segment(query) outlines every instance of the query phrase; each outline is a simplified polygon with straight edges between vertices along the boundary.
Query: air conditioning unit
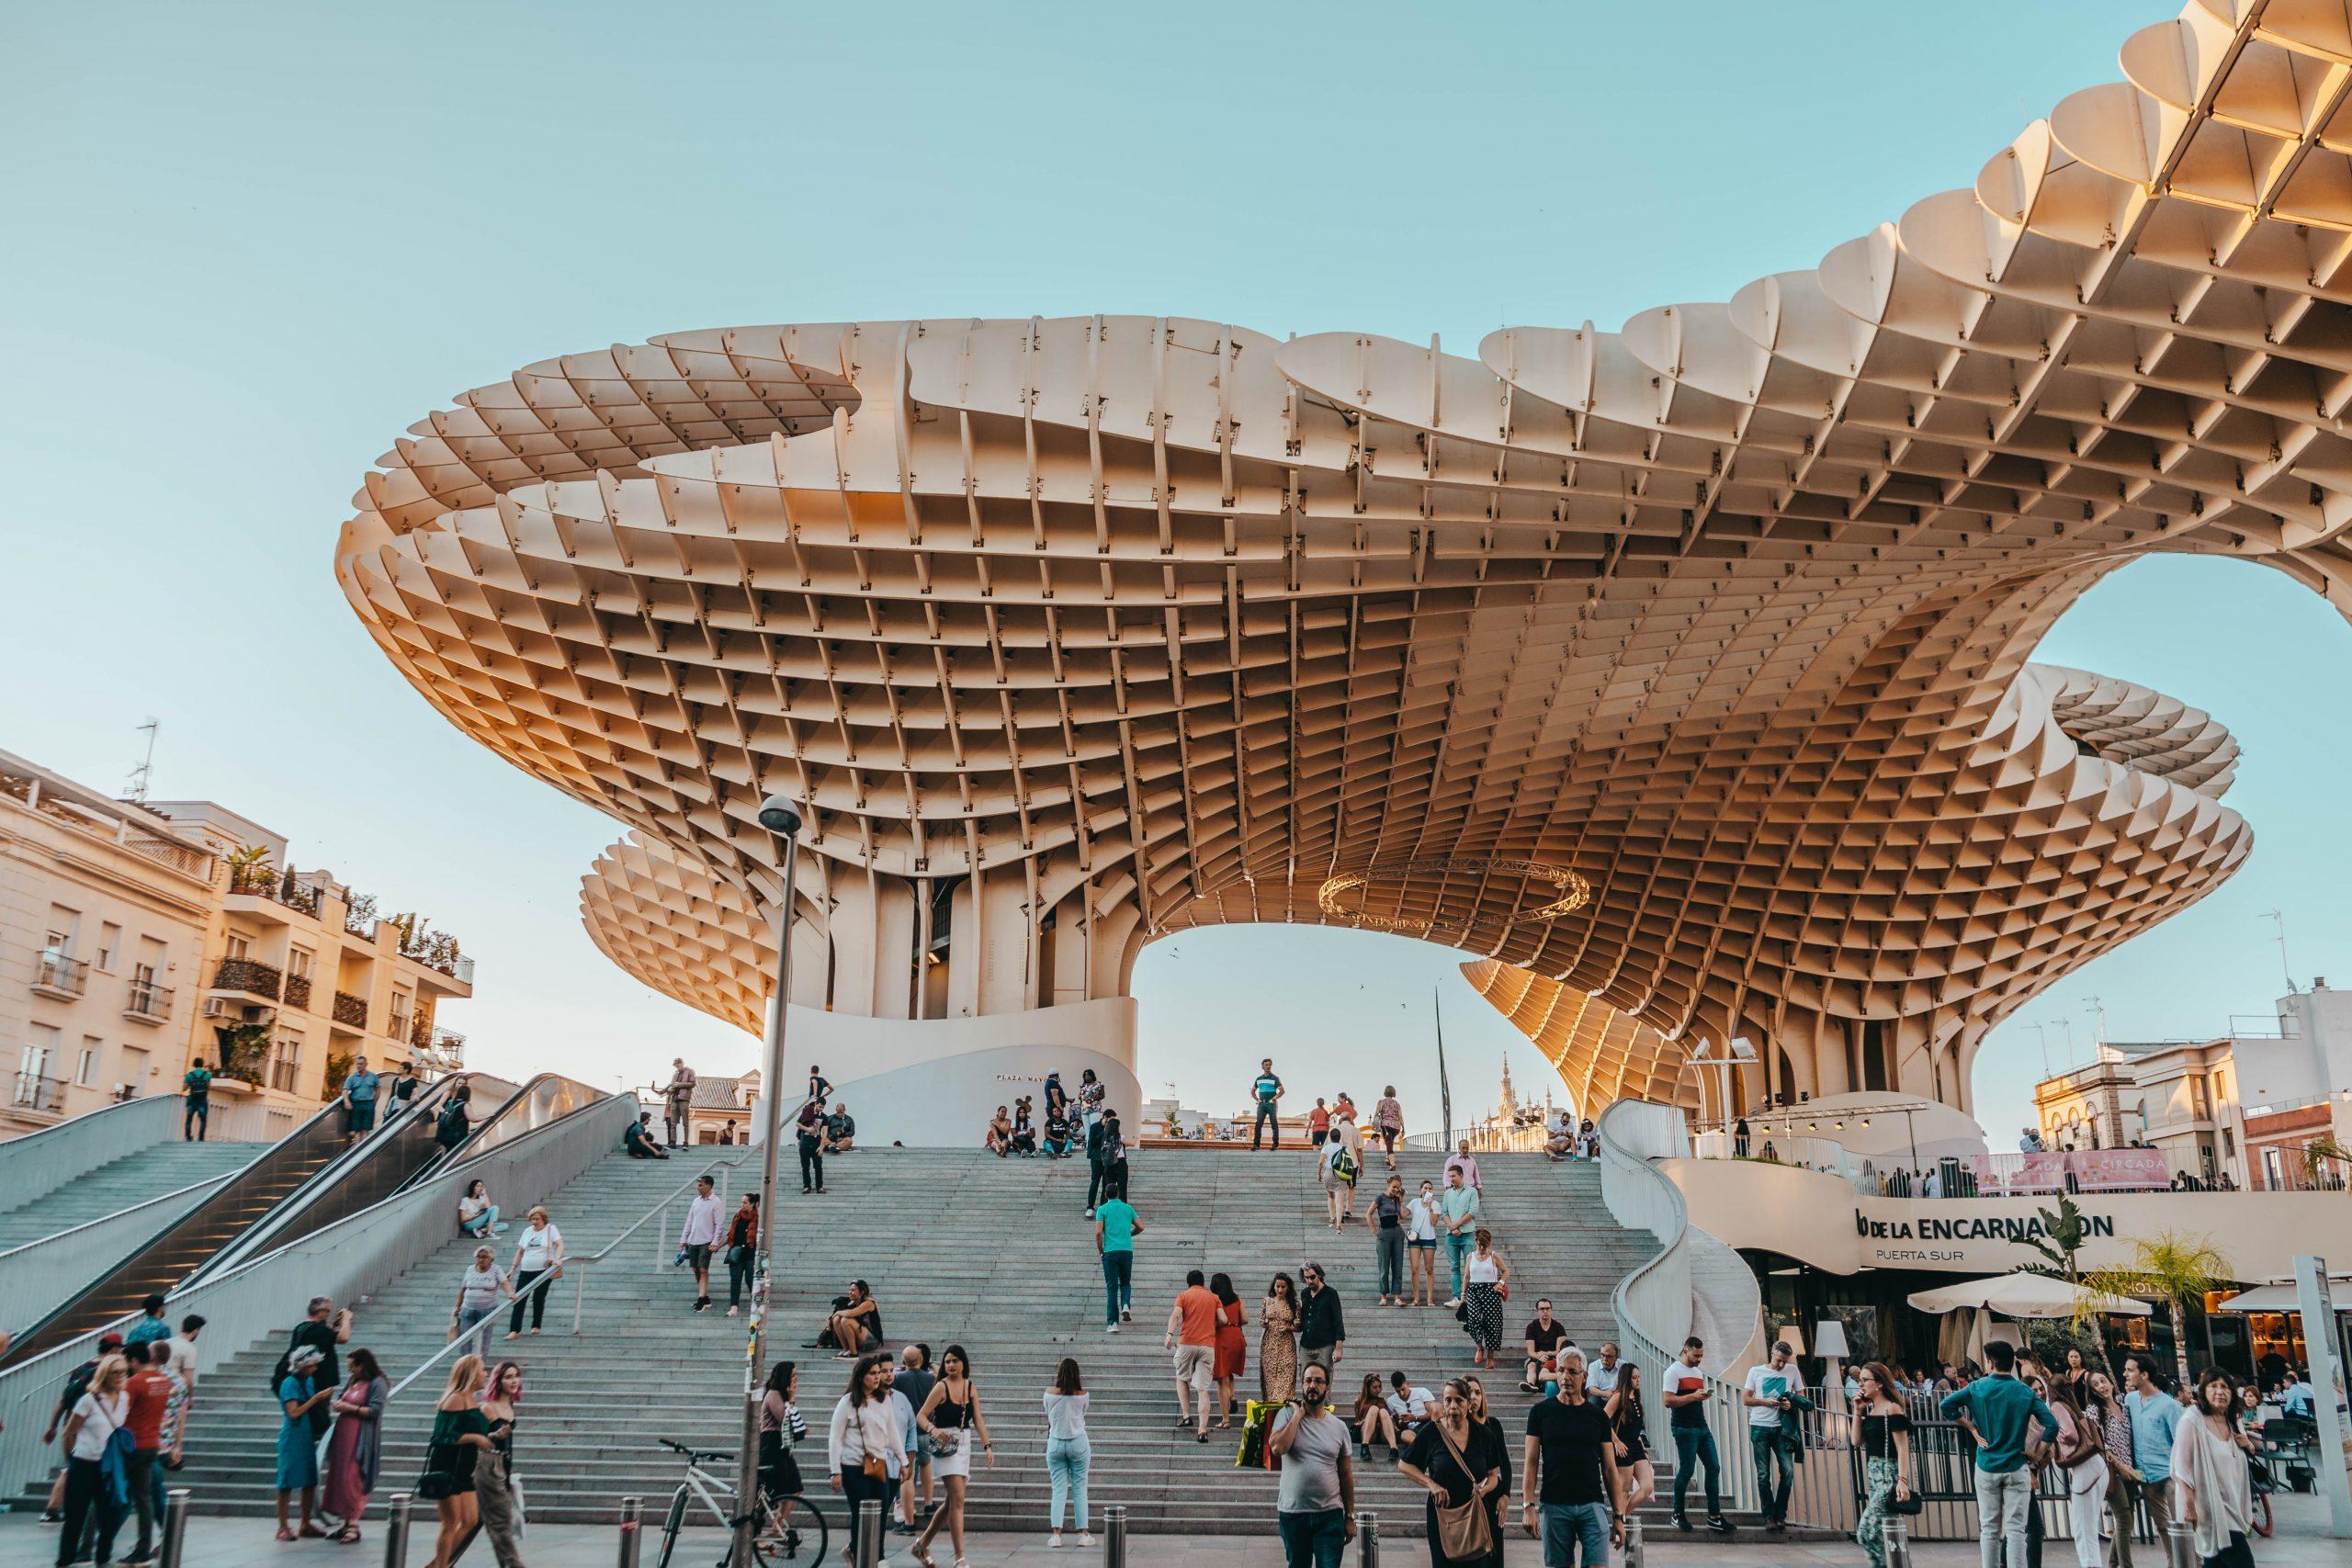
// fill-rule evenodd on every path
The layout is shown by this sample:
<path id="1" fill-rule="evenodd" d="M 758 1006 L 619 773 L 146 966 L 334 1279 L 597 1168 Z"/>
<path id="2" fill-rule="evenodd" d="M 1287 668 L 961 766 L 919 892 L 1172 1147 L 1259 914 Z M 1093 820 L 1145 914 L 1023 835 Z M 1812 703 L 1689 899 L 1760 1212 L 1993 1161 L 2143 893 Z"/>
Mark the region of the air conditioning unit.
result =
<path id="1" fill-rule="evenodd" d="M 234 1005 L 223 998 L 208 998 L 203 1002 L 201 1016 L 208 1018 L 214 1018 L 229 1016 L 237 1010 Z"/>

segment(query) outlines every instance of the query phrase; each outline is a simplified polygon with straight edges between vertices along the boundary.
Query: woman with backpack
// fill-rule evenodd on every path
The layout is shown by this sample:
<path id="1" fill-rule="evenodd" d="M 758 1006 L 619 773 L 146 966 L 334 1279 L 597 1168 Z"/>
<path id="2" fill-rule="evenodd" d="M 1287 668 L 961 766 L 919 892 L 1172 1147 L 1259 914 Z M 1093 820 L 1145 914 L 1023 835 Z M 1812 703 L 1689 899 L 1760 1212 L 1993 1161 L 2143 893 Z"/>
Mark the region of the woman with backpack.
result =
<path id="1" fill-rule="evenodd" d="M 445 1151 L 453 1150 L 466 1141 L 470 1133 L 469 1105 L 471 1087 L 461 1082 L 451 1092 L 435 1120 L 435 1134 L 436 1144 Z"/>
<path id="2" fill-rule="evenodd" d="M 1354 1216 L 1355 1182 L 1360 1171 L 1359 1160 L 1343 1139 L 1334 1139 L 1327 1143 L 1322 1152 L 1320 1179 L 1327 1195 L 1329 1221 L 1334 1230 L 1343 1230 L 1346 1220 Z"/>

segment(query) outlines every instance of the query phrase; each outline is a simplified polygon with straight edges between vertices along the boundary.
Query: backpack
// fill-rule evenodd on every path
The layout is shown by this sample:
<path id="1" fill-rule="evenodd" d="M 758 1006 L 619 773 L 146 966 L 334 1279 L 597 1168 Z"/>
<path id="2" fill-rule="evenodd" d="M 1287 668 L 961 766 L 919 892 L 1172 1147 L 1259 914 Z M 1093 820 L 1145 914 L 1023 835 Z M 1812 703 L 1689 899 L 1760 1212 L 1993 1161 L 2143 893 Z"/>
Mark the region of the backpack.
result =
<path id="1" fill-rule="evenodd" d="M 1351 1183 L 1356 1179 L 1359 1174 L 1358 1163 L 1346 1145 L 1341 1143 L 1331 1161 L 1331 1172 L 1339 1179 Z"/>
<path id="2" fill-rule="evenodd" d="M 272 1403 L 283 1408 L 277 1392 L 289 1373 L 289 1364 L 292 1354 L 301 1346 L 299 1327 L 292 1332 L 288 1347 L 281 1352 L 272 1368 L 268 1383 Z M 314 1438 L 324 1436 L 333 1420 L 328 1401 L 312 1406 L 306 1416 Z"/>

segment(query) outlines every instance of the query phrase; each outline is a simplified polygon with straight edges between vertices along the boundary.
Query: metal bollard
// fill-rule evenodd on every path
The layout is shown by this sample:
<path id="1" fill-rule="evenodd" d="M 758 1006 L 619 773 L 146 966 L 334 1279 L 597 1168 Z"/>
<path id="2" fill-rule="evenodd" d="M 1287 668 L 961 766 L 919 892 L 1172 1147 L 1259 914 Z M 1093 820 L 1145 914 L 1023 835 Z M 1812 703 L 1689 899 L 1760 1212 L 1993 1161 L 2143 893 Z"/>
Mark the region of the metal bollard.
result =
<path id="1" fill-rule="evenodd" d="M 2167 1521 L 2165 1535 L 2165 1543 L 2168 1562 L 2172 1568 L 2198 1568 L 2199 1562 L 2189 1527 L 2179 1518 Z"/>
<path id="2" fill-rule="evenodd" d="M 883 1505 L 879 1500 L 868 1498 L 858 1506 L 855 1568 L 880 1568 L 885 1527 Z"/>
<path id="3" fill-rule="evenodd" d="M 1360 1568 L 1377 1568 L 1379 1560 L 1378 1517 L 1374 1510 L 1361 1509 L 1355 1515 Z"/>
<path id="4" fill-rule="evenodd" d="M 413 1502 L 412 1494 L 405 1492 L 395 1492 L 389 1501 L 386 1517 L 384 1561 L 387 1568 L 406 1568 Z"/>
<path id="5" fill-rule="evenodd" d="M 190 1490 L 182 1486 L 167 1490 L 161 1541 L 160 1562 L 163 1568 L 178 1568 L 181 1562 L 191 1495 Z"/>
<path id="6" fill-rule="evenodd" d="M 1884 1549 L 1889 1568 L 1912 1568 L 1912 1560 L 1906 1523 L 1902 1518 L 1890 1517 L 1884 1519 L 1883 1525 Z"/>
<path id="7" fill-rule="evenodd" d="M 643 1500 L 638 1495 L 626 1495 L 622 1498 L 617 1562 L 617 1568 L 638 1568 L 643 1534 Z"/>
<path id="8" fill-rule="evenodd" d="M 1624 1520 L 1624 1540 L 1623 1556 L 1624 1568 L 1642 1568 L 1645 1562 L 1645 1544 L 1642 1521 L 1638 1517 L 1627 1517 Z"/>
<path id="9" fill-rule="evenodd" d="M 1103 1537 L 1104 1568 L 1125 1568 L 1127 1539 L 1127 1509 L 1125 1504 L 1110 1504 L 1104 1507 L 1104 1533 Z"/>

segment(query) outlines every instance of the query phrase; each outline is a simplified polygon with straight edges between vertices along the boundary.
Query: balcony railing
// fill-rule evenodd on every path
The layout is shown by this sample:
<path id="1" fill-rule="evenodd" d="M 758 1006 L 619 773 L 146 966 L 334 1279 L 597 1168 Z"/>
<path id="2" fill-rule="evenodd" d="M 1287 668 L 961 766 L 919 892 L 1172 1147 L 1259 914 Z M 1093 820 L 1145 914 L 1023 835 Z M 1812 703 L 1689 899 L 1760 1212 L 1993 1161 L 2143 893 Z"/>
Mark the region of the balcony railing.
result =
<path id="1" fill-rule="evenodd" d="M 57 1114 L 62 1111 L 66 1086 L 64 1080 L 19 1067 L 15 1071 L 11 1087 L 10 1103 L 17 1111 L 40 1114 Z"/>
<path id="2" fill-rule="evenodd" d="M 134 978 L 127 983 L 125 1016 L 135 1021 L 150 1022 L 164 1022 L 169 1018 L 175 994 L 172 988 Z"/>
<path id="3" fill-rule="evenodd" d="M 337 991 L 334 996 L 332 1011 L 333 1021 L 364 1032 L 368 1025 L 368 1008 L 365 998 L 346 992 Z"/>
<path id="4" fill-rule="evenodd" d="M 283 998 L 288 1006 L 307 1011 L 311 1001 L 311 981 L 308 976 L 290 975 L 286 977 Z"/>
<path id="5" fill-rule="evenodd" d="M 282 972 L 276 966 L 248 958 L 229 958 L 221 961 L 216 972 L 212 987 L 217 989 L 238 991 L 264 997 L 275 1001 L 280 998 L 284 979 Z"/>
<path id="6" fill-rule="evenodd" d="M 34 989 L 64 999 L 79 998 L 85 991 L 88 964 L 55 951 L 44 951 L 39 954 L 32 984 Z"/>

